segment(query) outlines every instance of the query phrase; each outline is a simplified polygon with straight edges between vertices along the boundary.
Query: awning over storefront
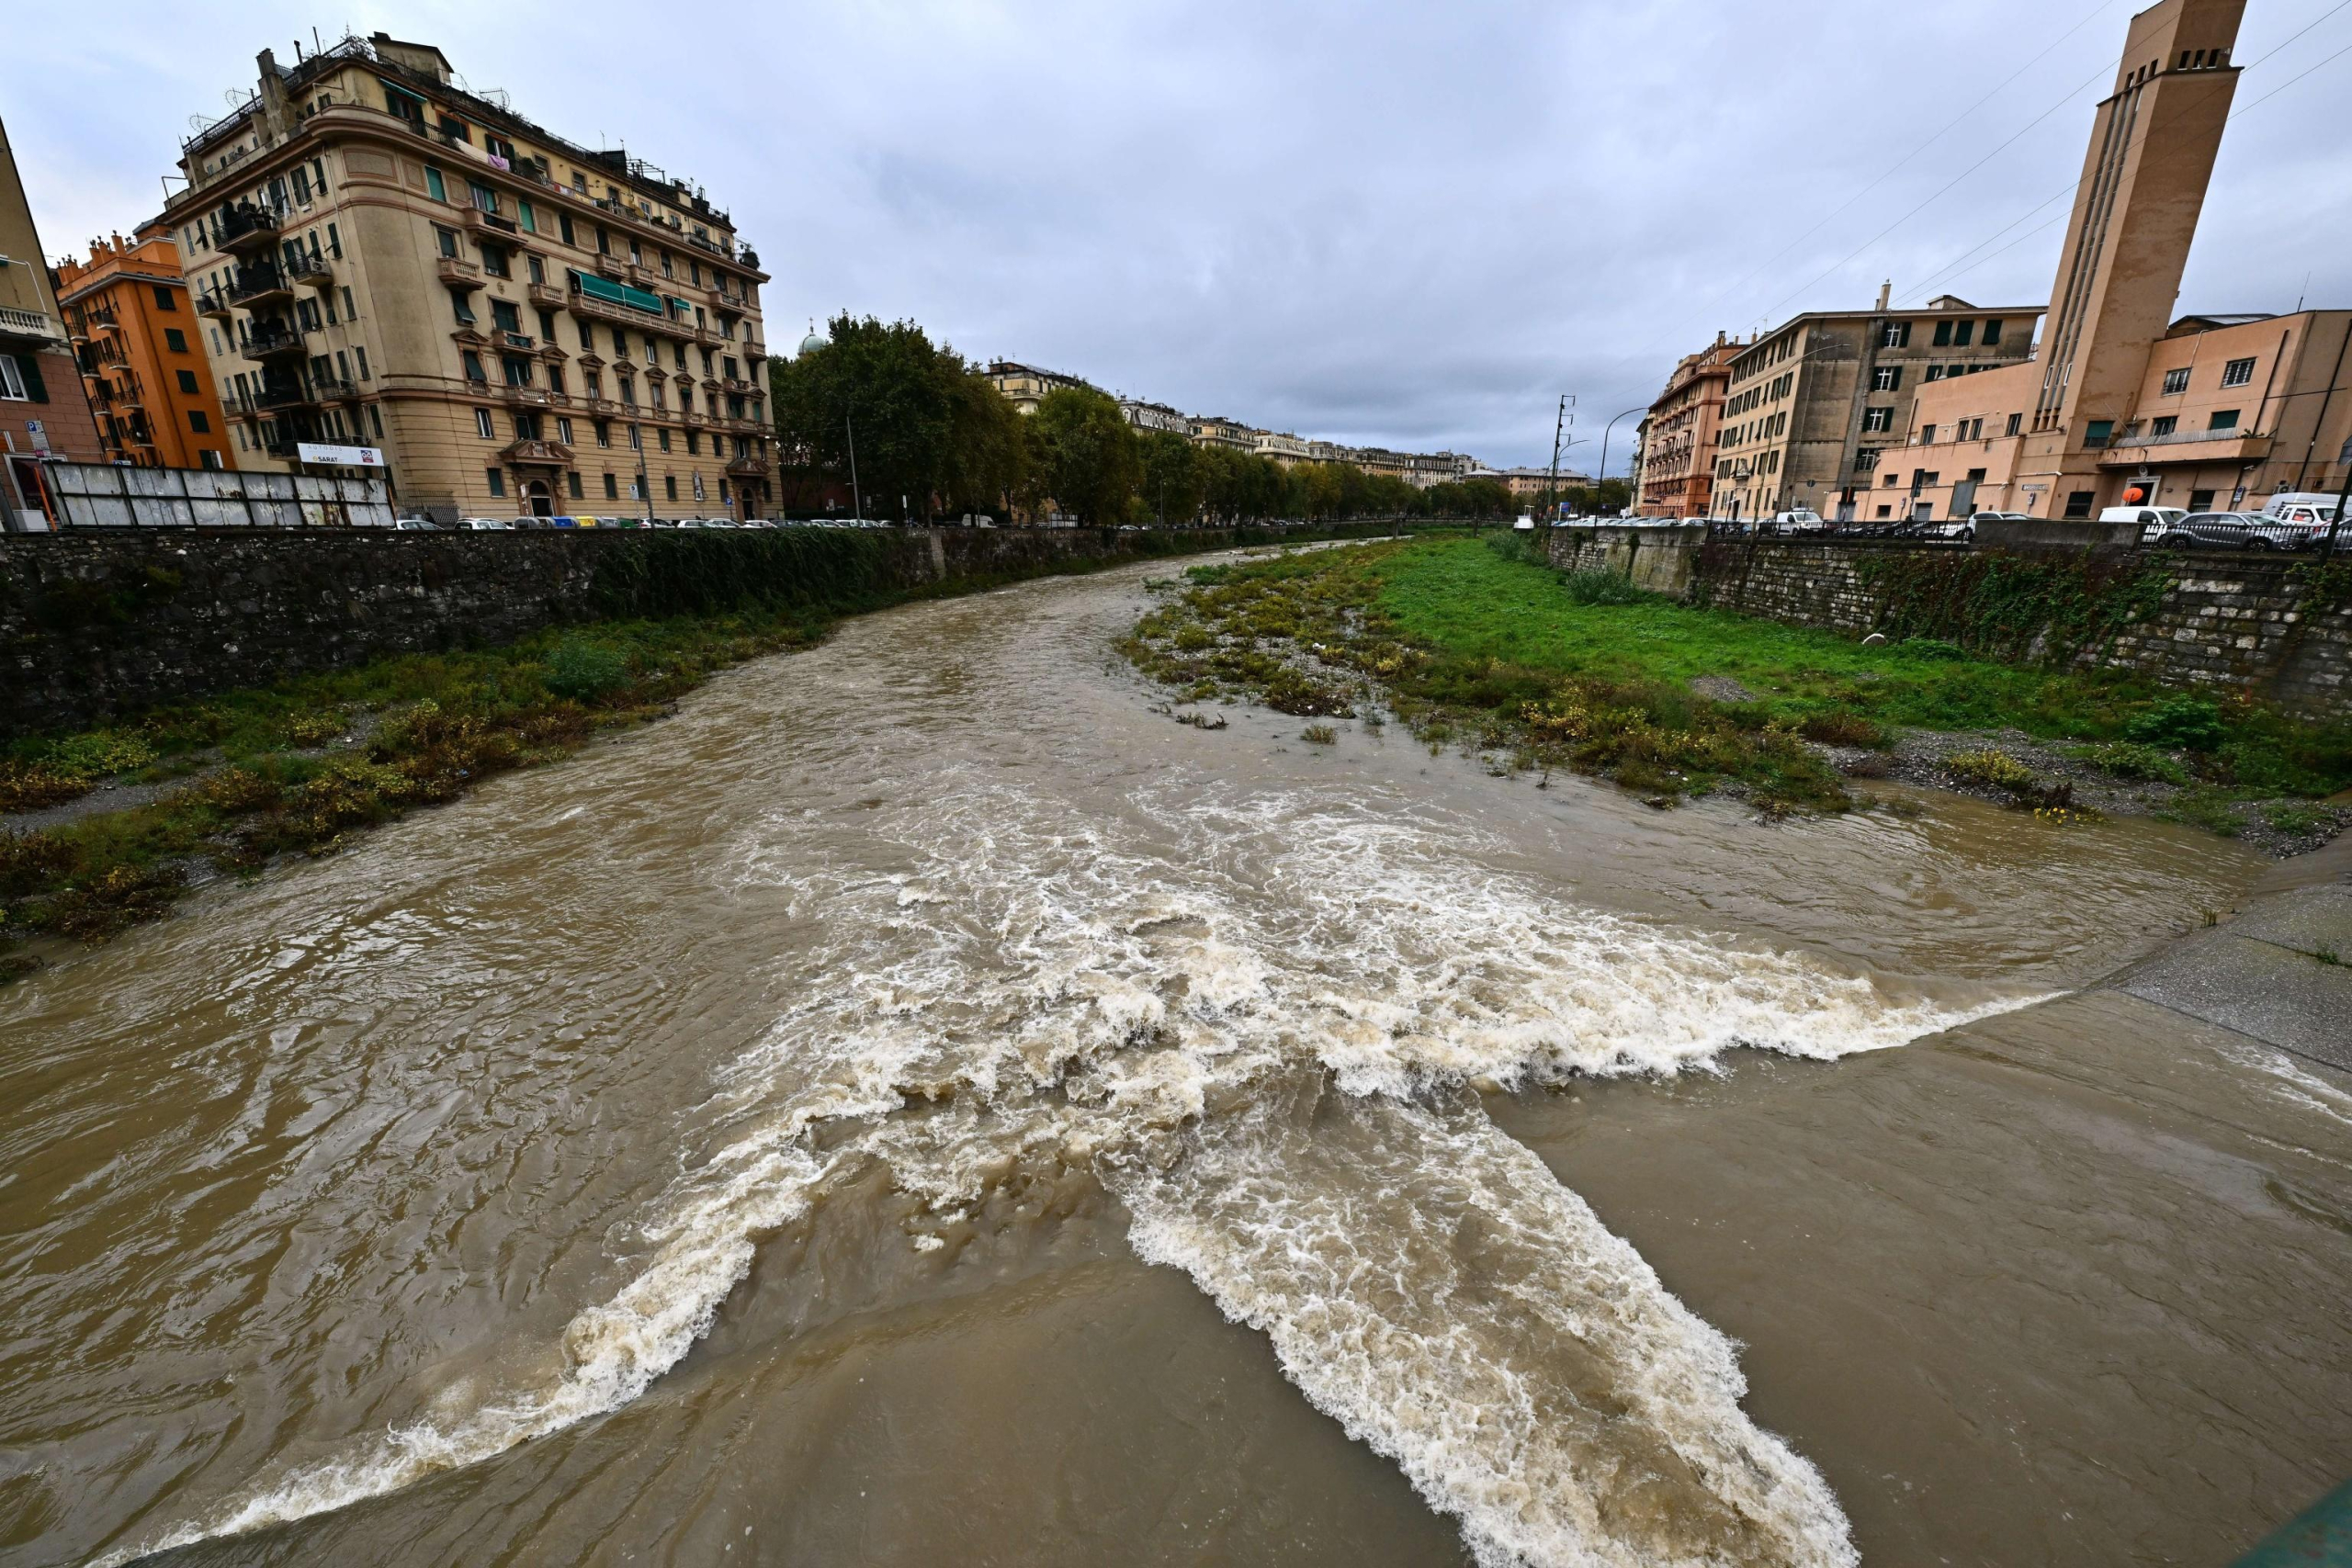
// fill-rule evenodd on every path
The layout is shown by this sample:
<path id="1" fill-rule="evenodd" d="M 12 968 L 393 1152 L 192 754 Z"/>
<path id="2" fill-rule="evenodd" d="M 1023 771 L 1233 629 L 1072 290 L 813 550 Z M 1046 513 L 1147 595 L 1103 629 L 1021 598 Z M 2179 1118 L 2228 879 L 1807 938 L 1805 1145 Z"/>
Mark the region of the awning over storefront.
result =
<path id="1" fill-rule="evenodd" d="M 598 276 L 575 269 L 568 269 L 575 289 L 591 297 L 658 315 L 665 313 L 661 295 L 629 287 Z"/>

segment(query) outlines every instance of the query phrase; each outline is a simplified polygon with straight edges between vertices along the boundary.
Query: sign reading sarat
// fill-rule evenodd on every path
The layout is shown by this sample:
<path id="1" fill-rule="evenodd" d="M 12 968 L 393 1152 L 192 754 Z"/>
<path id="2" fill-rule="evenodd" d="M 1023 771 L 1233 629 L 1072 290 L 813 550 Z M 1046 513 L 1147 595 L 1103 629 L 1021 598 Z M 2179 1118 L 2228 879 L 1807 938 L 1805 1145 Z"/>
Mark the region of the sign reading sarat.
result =
<path id="1" fill-rule="evenodd" d="M 339 466 L 381 468 L 385 463 L 381 450 L 376 447 L 297 443 L 297 454 L 299 461 Z"/>

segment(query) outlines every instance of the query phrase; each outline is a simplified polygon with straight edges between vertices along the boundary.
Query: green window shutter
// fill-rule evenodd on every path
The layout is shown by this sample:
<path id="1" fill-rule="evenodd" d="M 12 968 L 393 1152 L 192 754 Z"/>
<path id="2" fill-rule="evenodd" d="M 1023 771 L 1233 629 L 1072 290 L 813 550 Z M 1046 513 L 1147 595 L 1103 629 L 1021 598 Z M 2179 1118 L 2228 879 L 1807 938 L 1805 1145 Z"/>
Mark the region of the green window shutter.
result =
<path id="1" fill-rule="evenodd" d="M 33 402 L 47 403 L 49 400 L 38 363 L 38 355 L 30 354 L 16 355 L 28 400 Z"/>
<path id="2" fill-rule="evenodd" d="M 447 201 L 446 185 L 442 172 L 437 167 L 428 164 L 424 166 L 428 194 L 435 200 Z"/>

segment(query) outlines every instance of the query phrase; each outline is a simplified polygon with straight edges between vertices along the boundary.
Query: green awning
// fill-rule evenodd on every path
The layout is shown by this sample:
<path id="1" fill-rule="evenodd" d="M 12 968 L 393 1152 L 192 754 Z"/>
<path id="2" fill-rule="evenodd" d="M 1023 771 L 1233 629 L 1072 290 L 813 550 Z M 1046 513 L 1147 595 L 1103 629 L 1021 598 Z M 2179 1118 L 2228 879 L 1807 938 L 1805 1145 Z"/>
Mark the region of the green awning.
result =
<path id="1" fill-rule="evenodd" d="M 428 101 L 423 95 L 379 76 L 378 81 L 386 90 L 388 94 L 395 94 L 412 100 L 421 106 L 426 105 Z"/>
<path id="2" fill-rule="evenodd" d="M 662 298 L 657 294 L 629 287 L 594 274 L 569 269 L 574 288 L 580 292 L 594 298 L 626 306 L 655 315 L 665 314 Z"/>
<path id="3" fill-rule="evenodd" d="M 680 319 L 691 319 L 694 308 L 690 301 L 670 295 L 667 299 L 668 304 L 674 308 L 673 314 Z"/>

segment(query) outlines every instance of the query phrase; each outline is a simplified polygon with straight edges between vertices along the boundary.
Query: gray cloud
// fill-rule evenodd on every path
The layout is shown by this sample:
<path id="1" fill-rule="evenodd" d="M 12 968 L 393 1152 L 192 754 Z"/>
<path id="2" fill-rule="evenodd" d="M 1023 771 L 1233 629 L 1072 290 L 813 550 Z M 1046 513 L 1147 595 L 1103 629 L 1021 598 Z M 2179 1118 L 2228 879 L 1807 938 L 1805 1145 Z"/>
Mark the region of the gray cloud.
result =
<path id="1" fill-rule="evenodd" d="M 1337 439 L 1463 449 L 1504 465 L 1548 456 L 1554 396 L 1575 391 L 1589 463 L 1608 416 L 1650 399 L 1679 353 L 1804 309 L 1867 306 L 1883 278 L 1999 304 L 2042 301 L 2064 226 L 2061 201 L 1942 283 L 1937 270 L 2074 180 L 2091 112 L 2132 8 L 2124 0 L 1892 6 L 1850 0 L 1735 8 L 1704 0 L 1597 4 L 807 4 L 650 18 L 642 8 L 582 0 L 561 12 L 447 4 L 360 6 L 349 25 L 437 41 L 475 85 L 506 86 L 520 110 L 574 141 L 607 140 L 707 186 L 761 249 L 775 342 L 836 308 L 914 318 L 971 355 L 1029 358 L 1193 410 Z M 98 30 L 43 19 L 17 31 L 8 125 L 51 251 L 153 212 L 190 115 L 220 112 L 264 45 L 284 56 L 317 18 L 273 0 L 217 18 L 132 0 Z M 2347 10 L 2246 72 L 2182 298 L 2184 310 L 2352 304 L 2352 259 L 2324 239 L 2352 231 L 2352 164 L 2336 110 L 2352 54 L 2256 103 L 2352 40 Z M 2267 0 L 2250 9 L 2236 58 L 2251 62 L 2325 11 L 2333 0 Z M 1871 181 L 2030 59 L 2025 72 L 1880 186 Z M 1947 193 L 1938 188 L 2053 105 L 2056 111 Z M 1847 253 L 1921 202 L 1926 208 L 1849 261 Z"/>

